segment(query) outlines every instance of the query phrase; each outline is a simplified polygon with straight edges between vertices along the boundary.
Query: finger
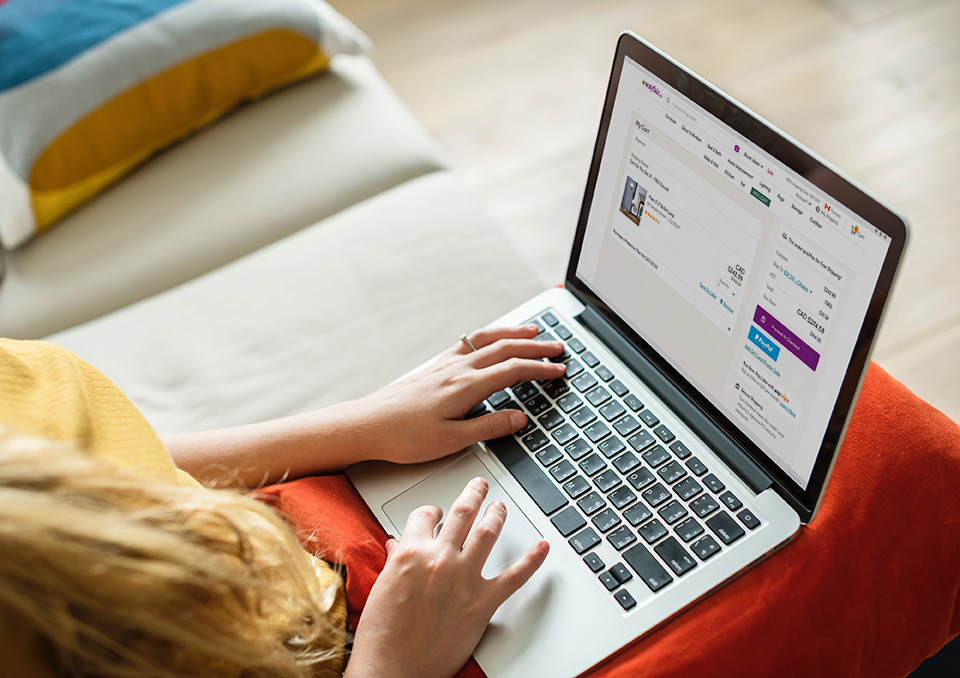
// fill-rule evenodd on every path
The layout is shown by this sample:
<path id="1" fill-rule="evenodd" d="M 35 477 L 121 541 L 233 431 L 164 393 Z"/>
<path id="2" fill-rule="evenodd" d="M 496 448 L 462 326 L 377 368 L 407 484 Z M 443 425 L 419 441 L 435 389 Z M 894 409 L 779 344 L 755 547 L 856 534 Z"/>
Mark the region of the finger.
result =
<path id="1" fill-rule="evenodd" d="M 556 357 L 563 353 L 564 345 L 557 341 L 538 341 L 518 339 L 501 339 L 479 350 L 471 356 L 470 362 L 478 369 L 497 364 L 511 358 L 538 359 Z"/>
<path id="2" fill-rule="evenodd" d="M 477 565 L 478 570 L 482 568 L 501 533 L 506 520 L 507 510 L 504 504 L 499 501 L 492 501 L 487 507 L 483 515 L 469 536 L 464 546 L 464 555 Z"/>
<path id="3" fill-rule="evenodd" d="M 488 490 L 488 483 L 482 478 L 474 478 L 466 486 L 452 506 L 447 519 L 441 529 L 438 538 L 453 545 L 458 549 L 462 548 L 466 538 L 474 522 Z"/>
<path id="4" fill-rule="evenodd" d="M 549 551 L 549 544 L 545 541 L 541 541 L 528 549 L 520 559 L 512 564 L 502 573 L 491 581 L 496 591 L 495 601 L 497 608 L 501 604 L 527 582 L 530 578 L 543 563 Z"/>
<path id="5" fill-rule="evenodd" d="M 389 561 L 390 556 L 394 551 L 398 543 L 396 539 L 391 537 L 385 542 L 384 547 L 386 553 L 386 557 Z"/>
<path id="6" fill-rule="evenodd" d="M 512 434 L 524 427 L 528 420 L 527 416 L 522 412 L 508 408 L 472 419 L 450 421 L 450 424 L 456 438 L 454 445 L 458 450 L 477 442 L 491 440 Z"/>
<path id="7" fill-rule="evenodd" d="M 468 334 L 468 338 L 478 350 L 502 339 L 531 339 L 539 333 L 539 329 L 533 325 L 524 325 L 524 326 L 500 328 L 486 328 L 474 331 Z M 469 353 L 473 352 L 465 342 L 458 341 L 457 353 Z"/>
<path id="8" fill-rule="evenodd" d="M 408 517 L 402 537 L 404 539 L 432 539 L 435 528 L 439 523 L 443 516 L 443 512 L 438 506 L 421 506 L 410 513 Z"/>
<path id="9" fill-rule="evenodd" d="M 493 393 L 523 381 L 541 381 L 558 379 L 566 373 L 566 364 L 546 362 L 521 358 L 510 358 L 504 361 L 476 371 L 470 381 L 469 386 L 464 393 L 466 401 L 476 403 L 488 397 Z"/>

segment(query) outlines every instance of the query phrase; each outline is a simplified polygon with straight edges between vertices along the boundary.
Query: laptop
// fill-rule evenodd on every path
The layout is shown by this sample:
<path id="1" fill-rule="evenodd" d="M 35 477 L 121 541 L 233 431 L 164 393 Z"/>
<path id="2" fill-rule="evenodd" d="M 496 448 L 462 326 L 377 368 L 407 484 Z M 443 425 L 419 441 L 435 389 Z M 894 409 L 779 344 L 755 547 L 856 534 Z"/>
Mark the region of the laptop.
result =
<path id="1" fill-rule="evenodd" d="M 368 462 L 346 472 L 387 532 L 400 537 L 409 511 L 426 503 L 448 508 L 470 478 L 482 476 L 491 484 L 487 502 L 500 499 L 509 509 L 504 531 L 483 571 L 494 577 L 539 538 L 551 542 L 550 556 L 529 582 L 499 609 L 473 655 L 490 678 L 576 677 L 787 544 L 816 516 L 908 238 L 904 220 L 810 151 L 629 31 L 619 38 L 564 287 L 547 290 L 490 324 L 496 326 L 539 323 L 540 338 L 565 341 L 566 377 L 544 383 L 521 383 L 493 395 L 466 416 L 508 407 L 524 410 L 530 422 L 518 434 L 480 444 L 449 457 L 413 467 Z"/>

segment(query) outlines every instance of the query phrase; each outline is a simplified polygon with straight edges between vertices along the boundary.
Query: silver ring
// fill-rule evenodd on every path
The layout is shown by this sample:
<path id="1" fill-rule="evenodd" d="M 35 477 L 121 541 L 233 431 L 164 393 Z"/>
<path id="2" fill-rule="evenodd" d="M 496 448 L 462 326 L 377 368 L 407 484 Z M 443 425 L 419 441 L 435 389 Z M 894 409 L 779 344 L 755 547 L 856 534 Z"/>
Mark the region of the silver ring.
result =
<path id="1" fill-rule="evenodd" d="M 461 334 L 459 338 L 463 343 L 473 351 L 477 351 L 478 349 L 468 337 L 466 334 Z"/>

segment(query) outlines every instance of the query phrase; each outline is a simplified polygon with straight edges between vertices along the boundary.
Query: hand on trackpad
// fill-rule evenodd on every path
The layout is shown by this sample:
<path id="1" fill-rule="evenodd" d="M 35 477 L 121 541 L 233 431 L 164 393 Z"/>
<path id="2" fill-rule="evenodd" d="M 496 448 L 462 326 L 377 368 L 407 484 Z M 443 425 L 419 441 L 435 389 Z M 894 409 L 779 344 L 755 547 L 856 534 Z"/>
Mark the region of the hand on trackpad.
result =
<path id="1" fill-rule="evenodd" d="M 500 500 L 507 507 L 507 518 L 502 532 L 481 573 L 484 578 L 494 578 L 542 537 L 503 489 L 495 478 L 473 452 L 468 452 L 452 463 L 384 504 L 383 509 L 391 521 L 397 537 L 401 536 L 409 514 L 415 509 L 425 505 L 435 505 L 447 511 L 471 479 L 481 476 L 489 483 L 489 491 L 480 510 L 480 516 L 491 501 Z"/>

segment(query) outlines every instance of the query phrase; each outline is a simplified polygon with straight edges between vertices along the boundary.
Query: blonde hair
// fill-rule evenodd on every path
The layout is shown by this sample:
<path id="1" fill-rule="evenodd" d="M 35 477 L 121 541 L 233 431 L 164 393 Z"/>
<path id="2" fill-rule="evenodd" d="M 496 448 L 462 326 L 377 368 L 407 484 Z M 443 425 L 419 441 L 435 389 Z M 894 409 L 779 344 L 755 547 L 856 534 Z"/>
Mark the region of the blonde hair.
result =
<path id="1" fill-rule="evenodd" d="M 26 437 L 0 427 L 0 616 L 32 631 L 48 656 L 37 659 L 59 675 L 151 678 L 216 677 L 271 678 L 312 676 L 332 660 L 338 668 L 343 634 L 327 620 L 337 589 L 321 587 L 311 556 L 301 549 L 293 533 L 271 509 L 236 492 L 185 487 L 148 479 L 90 457 L 74 446 Z"/>

